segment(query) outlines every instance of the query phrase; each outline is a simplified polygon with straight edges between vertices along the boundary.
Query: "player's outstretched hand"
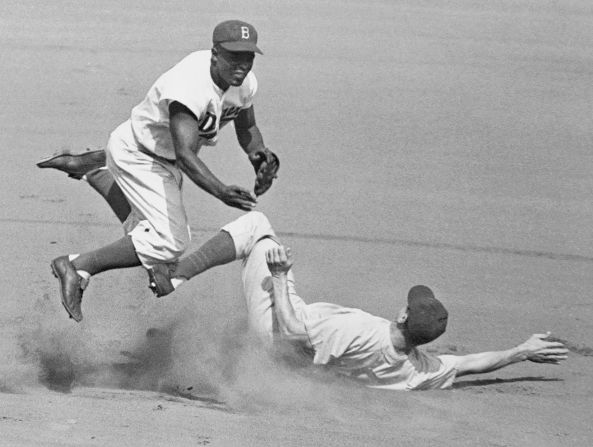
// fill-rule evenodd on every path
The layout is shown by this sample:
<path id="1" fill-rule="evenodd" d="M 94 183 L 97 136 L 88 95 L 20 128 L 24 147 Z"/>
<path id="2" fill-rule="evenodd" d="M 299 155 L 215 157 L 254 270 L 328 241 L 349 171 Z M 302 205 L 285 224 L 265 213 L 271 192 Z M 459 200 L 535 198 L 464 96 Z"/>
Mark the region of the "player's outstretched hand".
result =
<path id="1" fill-rule="evenodd" d="M 526 341 L 519 346 L 522 349 L 526 352 L 527 360 L 538 363 L 542 363 L 557 364 L 561 361 L 567 359 L 568 350 L 562 342 L 546 340 L 551 336 L 550 332 L 543 334 L 534 334 Z"/>
<path id="2" fill-rule="evenodd" d="M 254 195 L 246 189 L 235 185 L 231 185 L 225 187 L 219 196 L 219 199 L 229 206 L 237 208 L 246 211 L 250 211 L 256 206 L 256 199 Z"/>
<path id="3" fill-rule="evenodd" d="M 269 269 L 272 275 L 277 275 L 283 273 L 287 273 L 293 265 L 293 259 L 291 249 L 287 247 L 281 246 L 277 246 L 266 251 L 266 260 Z"/>

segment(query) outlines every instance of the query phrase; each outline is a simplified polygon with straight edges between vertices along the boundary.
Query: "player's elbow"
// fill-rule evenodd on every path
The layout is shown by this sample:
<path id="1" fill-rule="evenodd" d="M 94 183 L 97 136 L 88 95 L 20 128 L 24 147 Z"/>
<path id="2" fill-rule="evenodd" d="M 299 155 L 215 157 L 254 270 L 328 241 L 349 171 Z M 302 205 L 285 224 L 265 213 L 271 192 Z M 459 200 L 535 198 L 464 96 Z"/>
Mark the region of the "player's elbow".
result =
<path id="1" fill-rule="evenodd" d="M 194 163 L 195 165 L 195 160 L 197 156 L 191 149 L 186 147 L 176 148 L 176 159 L 177 163 L 182 170 L 190 168 Z"/>
<path id="2" fill-rule="evenodd" d="M 300 322 L 293 322 L 284 325 L 280 325 L 279 332 L 282 339 L 286 341 L 295 342 L 301 342 L 307 340 L 308 336 L 303 323 L 299 321 Z"/>
<path id="3" fill-rule="evenodd" d="M 281 332 L 280 334 L 280 338 L 284 341 L 288 342 L 292 344 L 297 344 L 308 345 L 308 336 L 304 333 L 287 333 Z"/>
<path id="4" fill-rule="evenodd" d="M 192 178 L 203 178 L 204 174 L 204 166 L 199 159 L 196 153 L 188 149 L 189 150 L 182 150 L 176 151 L 176 159 L 177 165 L 181 171 Z M 202 184 L 198 183 L 199 187 Z"/>

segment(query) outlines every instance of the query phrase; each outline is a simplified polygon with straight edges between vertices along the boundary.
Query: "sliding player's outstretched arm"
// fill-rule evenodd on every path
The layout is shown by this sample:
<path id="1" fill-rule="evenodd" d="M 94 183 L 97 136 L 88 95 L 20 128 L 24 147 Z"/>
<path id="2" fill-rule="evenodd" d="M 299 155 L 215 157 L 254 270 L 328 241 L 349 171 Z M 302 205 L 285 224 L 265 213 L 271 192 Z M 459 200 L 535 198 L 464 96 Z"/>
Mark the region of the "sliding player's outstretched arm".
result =
<path id="1" fill-rule="evenodd" d="M 460 356 L 454 356 L 457 369 L 457 376 L 485 373 L 497 370 L 512 364 L 528 360 L 537 363 L 558 364 L 567 358 L 568 350 L 562 343 L 548 339 L 551 335 L 549 332 L 544 334 L 534 334 L 522 344 L 508 350 L 485 352 Z"/>

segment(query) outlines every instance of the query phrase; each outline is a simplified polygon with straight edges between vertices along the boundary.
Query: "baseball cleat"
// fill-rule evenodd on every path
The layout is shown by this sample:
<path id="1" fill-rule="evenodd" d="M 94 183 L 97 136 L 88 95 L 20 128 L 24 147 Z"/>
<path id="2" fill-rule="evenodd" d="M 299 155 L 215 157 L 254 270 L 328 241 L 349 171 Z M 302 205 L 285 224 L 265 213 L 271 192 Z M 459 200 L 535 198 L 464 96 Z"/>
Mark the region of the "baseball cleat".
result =
<path id="1" fill-rule="evenodd" d="M 106 162 L 106 155 L 103 149 L 93 150 L 87 148 L 85 152 L 73 154 L 67 151 L 63 151 L 55 153 L 43 159 L 35 164 L 40 168 L 53 168 L 67 173 L 69 177 L 80 180 L 85 174 L 95 169 L 105 166 Z"/>
<path id="2" fill-rule="evenodd" d="M 169 294 L 175 290 L 171 282 L 171 276 L 174 270 L 174 265 L 170 264 L 157 264 L 147 269 L 149 280 L 149 288 L 158 298 Z"/>
<path id="3" fill-rule="evenodd" d="M 62 256 L 55 259 L 51 262 L 51 268 L 54 275 L 59 280 L 60 284 L 61 302 L 71 318 L 80 323 L 83 318 L 81 307 L 82 296 L 86 283 L 83 279 L 77 272 L 67 256 Z"/>

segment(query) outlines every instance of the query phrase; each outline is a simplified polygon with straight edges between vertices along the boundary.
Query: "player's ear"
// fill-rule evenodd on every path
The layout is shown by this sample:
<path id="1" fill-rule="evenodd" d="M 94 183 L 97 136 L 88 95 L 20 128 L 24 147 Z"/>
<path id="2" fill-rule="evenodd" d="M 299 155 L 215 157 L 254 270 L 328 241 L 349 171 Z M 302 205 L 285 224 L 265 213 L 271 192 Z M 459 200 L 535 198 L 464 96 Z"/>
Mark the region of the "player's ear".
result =
<path id="1" fill-rule="evenodd" d="M 408 309 L 407 307 L 403 307 L 398 313 L 397 317 L 396 318 L 396 323 L 401 324 L 405 324 L 408 318 Z"/>
<path id="2" fill-rule="evenodd" d="M 212 65 L 216 65 L 218 58 L 218 49 L 215 47 L 217 46 L 213 46 L 211 50 L 211 63 Z"/>

